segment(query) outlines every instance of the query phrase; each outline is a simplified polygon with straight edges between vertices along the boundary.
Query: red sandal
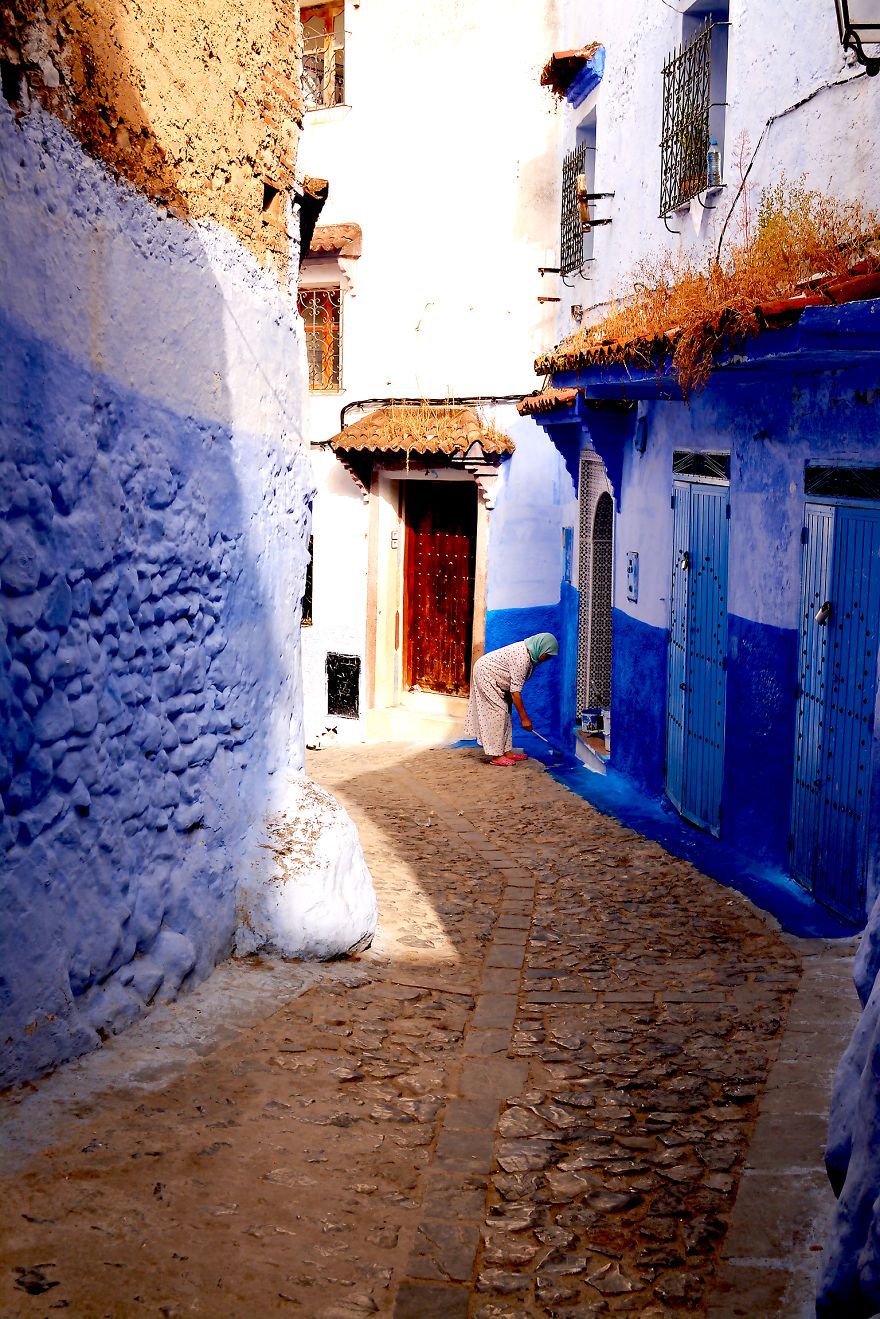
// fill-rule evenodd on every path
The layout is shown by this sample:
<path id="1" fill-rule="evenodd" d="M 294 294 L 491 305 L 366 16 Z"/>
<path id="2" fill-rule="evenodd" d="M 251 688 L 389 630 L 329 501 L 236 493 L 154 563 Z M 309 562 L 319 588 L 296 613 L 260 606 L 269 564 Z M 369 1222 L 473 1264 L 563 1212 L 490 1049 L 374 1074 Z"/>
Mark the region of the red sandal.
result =
<path id="1" fill-rule="evenodd" d="M 512 753 L 506 753 L 507 759 L 517 762 L 525 761 L 529 758 L 527 754 L 521 753 Z"/>
<path id="2" fill-rule="evenodd" d="M 494 758 L 489 761 L 490 764 L 504 767 L 508 767 L 517 764 L 514 759 L 505 755 L 498 758 Z"/>

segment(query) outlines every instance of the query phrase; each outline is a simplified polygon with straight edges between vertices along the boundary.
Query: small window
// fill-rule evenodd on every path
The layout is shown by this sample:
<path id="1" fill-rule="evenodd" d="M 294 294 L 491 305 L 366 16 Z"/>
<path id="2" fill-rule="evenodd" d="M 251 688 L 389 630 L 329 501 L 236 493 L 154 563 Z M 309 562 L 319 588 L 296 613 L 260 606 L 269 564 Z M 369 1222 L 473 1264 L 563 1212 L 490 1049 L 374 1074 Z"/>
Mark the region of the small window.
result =
<path id="1" fill-rule="evenodd" d="M 673 451 L 673 472 L 675 476 L 693 477 L 706 480 L 729 482 L 730 464 L 730 453 L 718 452 Z"/>
<path id="2" fill-rule="evenodd" d="M 342 3 L 330 3 L 311 6 L 302 10 L 303 53 L 302 62 L 302 84 L 305 111 L 344 104 L 344 16 Z"/>
<path id="3" fill-rule="evenodd" d="M 337 391 L 341 389 L 341 292 L 339 288 L 299 290 L 298 299 L 299 311 L 304 323 L 306 338 L 310 391 Z"/>
<path id="4" fill-rule="evenodd" d="M 877 501 L 880 497 L 880 467 L 847 467 L 811 465 L 806 466 L 805 477 L 805 495 Z"/>
<path id="5" fill-rule="evenodd" d="M 301 619 L 302 626 L 312 626 L 312 597 L 313 575 L 313 537 L 309 536 L 308 557 L 304 590 L 302 602 Z"/>
<path id="6" fill-rule="evenodd" d="M 328 703 L 328 714 L 347 718 L 358 719 L 359 712 L 360 657 L 331 652 L 327 654 L 326 663 Z"/>
<path id="7" fill-rule="evenodd" d="M 708 186 L 708 155 L 710 144 L 716 142 L 723 159 L 727 69 L 727 0 L 698 0 L 684 15 L 681 47 L 672 53 L 664 66 L 661 142 L 661 183 L 660 216 L 664 217 L 685 205 Z"/>
<path id="8" fill-rule="evenodd" d="M 564 275 L 577 271 L 582 267 L 584 259 L 584 228 L 578 202 L 578 179 L 585 177 L 587 148 L 586 142 L 582 142 L 563 159 L 560 241 L 560 272 Z"/>

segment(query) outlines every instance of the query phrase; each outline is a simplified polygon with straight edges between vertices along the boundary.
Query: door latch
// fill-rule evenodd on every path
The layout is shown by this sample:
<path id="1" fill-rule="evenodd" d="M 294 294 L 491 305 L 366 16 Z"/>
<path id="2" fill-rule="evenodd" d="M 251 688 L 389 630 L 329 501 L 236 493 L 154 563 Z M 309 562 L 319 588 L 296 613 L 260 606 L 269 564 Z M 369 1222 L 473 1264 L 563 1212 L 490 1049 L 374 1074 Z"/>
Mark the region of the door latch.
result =
<path id="1" fill-rule="evenodd" d="M 821 625 L 825 625 L 831 617 L 832 611 L 832 602 L 826 600 L 817 611 L 814 617 L 816 622 Z"/>
<path id="2" fill-rule="evenodd" d="M 684 551 L 682 557 L 680 566 L 682 571 L 688 572 L 690 567 L 690 556 L 688 551 Z"/>

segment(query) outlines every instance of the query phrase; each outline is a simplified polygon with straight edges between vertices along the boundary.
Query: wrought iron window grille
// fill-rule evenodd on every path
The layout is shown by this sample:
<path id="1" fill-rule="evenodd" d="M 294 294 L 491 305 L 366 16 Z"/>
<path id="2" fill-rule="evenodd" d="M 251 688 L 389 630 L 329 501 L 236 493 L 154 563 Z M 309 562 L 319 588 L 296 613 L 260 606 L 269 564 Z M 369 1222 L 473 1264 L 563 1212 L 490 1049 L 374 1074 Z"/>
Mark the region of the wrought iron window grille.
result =
<path id="1" fill-rule="evenodd" d="M 560 236 L 560 268 L 539 267 L 541 273 L 559 273 L 563 276 L 580 271 L 594 258 L 584 258 L 584 235 L 593 228 L 611 223 L 611 218 L 597 218 L 592 214 L 591 202 L 613 197 L 614 193 L 586 191 L 586 152 L 597 150 L 583 142 L 565 156 L 563 161 Z"/>
<path id="2" fill-rule="evenodd" d="M 310 391 L 337 391 L 341 389 L 341 307 L 342 297 L 340 288 L 325 289 L 300 289 L 298 295 L 298 308 L 304 324 L 306 340 Z"/>
<path id="3" fill-rule="evenodd" d="M 313 566 L 313 560 L 314 538 L 310 535 L 308 547 L 308 556 L 304 589 L 301 612 L 301 626 L 312 626 L 313 621 L 312 612 Z"/>
<path id="4" fill-rule="evenodd" d="M 810 464 L 806 466 L 804 488 L 805 494 L 811 496 L 823 496 L 833 498 L 876 501 L 880 499 L 880 467 L 848 467 L 826 466 Z"/>
<path id="5" fill-rule="evenodd" d="M 730 471 L 730 453 L 718 452 L 673 451 L 673 473 L 676 478 L 686 477 L 717 482 L 729 483 Z"/>
<path id="6" fill-rule="evenodd" d="M 361 660 L 359 656 L 328 652 L 326 659 L 327 691 L 328 715 L 357 719 L 359 715 L 359 693 Z"/>
<path id="7" fill-rule="evenodd" d="M 344 19 L 343 3 L 320 4 L 303 10 L 302 19 L 303 46 L 302 61 L 302 85 L 304 109 L 308 111 L 344 104 Z"/>
<path id="8" fill-rule="evenodd" d="M 711 75 L 712 37 L 714 29 L 729 25 L 708 20 L 690 42 L 674 51 L 663 67 L 663 104 L 662 109 L 660 218 L 665 218 L 707 189 L 707 156 L 710 143 Z"/>

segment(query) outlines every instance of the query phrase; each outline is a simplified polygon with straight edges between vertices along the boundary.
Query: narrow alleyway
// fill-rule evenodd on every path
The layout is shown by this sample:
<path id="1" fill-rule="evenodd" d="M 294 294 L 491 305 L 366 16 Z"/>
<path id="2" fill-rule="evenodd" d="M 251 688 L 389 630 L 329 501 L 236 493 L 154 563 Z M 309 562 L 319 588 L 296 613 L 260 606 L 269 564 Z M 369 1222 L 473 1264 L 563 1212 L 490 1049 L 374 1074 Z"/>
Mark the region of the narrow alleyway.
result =
<path id="1" fill-rule="evenodd" d="M 100 1052 L 7 1099 L 1 1196 L 6 1209 L 0 1293 L 2 1316 L 184 1316 L 251 1319 L 277 1313 L 317 1319 L 502 1319 L 525 1316 L 760 1314 L 712 1292 L 765 1080 L 777 1057 L 802 960 L 744 901 L 571 795 L 531 762 L 509 772 L 485 767 L 476 752 L 385 745 L 316 752 L 309 769 L 354 815 L 380 896 L 380 931 L 372 950 L 351 962 L 299 967 L 261 958 L 224 968 L 195 995 L 163 1009 Z"/>

